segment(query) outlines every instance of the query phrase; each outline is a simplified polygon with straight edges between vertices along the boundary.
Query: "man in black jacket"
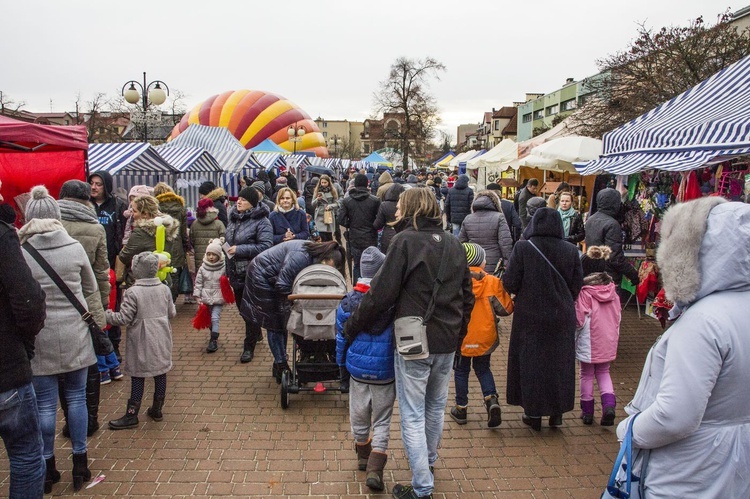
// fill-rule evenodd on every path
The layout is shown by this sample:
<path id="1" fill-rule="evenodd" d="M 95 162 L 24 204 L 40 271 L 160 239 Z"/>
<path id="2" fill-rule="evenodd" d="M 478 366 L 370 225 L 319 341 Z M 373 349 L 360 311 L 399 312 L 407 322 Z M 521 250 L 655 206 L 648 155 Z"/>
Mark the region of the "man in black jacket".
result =
<path id="1" fill-rule="evenodd" d="M 377 246 L 377 230 L 373 227 L 381 202 L 376 196 L 372 195 L 368 189 L 368 179 L 366 175 L 357 174 L 354 179 L 354 189 L 345 197 L 339 210 L 338 219 L 340 225 L 349 229 L 347 237 L 348 245 L 347 256 L 353 260 L 352 285 L 355 285 L 360 276 L 360 267 L 359 263 L 362 252 L 369 246 Z"/>
<path id="2" fill-rule="evenodd" d="M 528 212 L 527 204 L 530 199 L 537 196 L 537 192 L 539 187 L 539 181 L 535 178 L 531 178 L 528 182 L 525 188 L 520 191 L 518 198 L 518 213 L 524 230 L 532 218 Z"/>
<path id="3" fill-rule="evenodd" d="M 453 187 L 449 190 L 445 200 L 445 212 L 448 223 L 452 225 L 452 233 L 457 237 L 464 219 L 471 213 L 471 208 L 474 198 L 474 191 L 469 186 L 469 177 L 465 174 L 459 176 Z"/>
<path id="4" fill-rule="evenodd" d="M 45 318 L 45 294 L 33 276 L 22 254 L 18 238 L 14 229 L 4 222 L 0 222 L 0 309 L 0 403 L 0 436 L 4 443 L 10 463 L 10 497 L 42 497 L 45 478 L 45 467 L 39 418 L 32 378 L 30 360 L 33 356 L 35 337 L 43 327 Z"/>

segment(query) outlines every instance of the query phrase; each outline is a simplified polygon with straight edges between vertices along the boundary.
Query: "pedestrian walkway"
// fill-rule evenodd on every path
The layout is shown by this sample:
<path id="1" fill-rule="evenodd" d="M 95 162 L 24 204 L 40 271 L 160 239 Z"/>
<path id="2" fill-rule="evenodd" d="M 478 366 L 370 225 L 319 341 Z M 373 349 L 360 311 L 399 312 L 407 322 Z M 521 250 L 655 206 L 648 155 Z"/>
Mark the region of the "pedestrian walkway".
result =
<path id="1" fill-rule="evenodd" d="M 239 364 L 245 326 L 232 306 L 223 312 L 219 352 L 206 354 L 207 333 L 193 330 L 190 322 L 198 306 L 179 304 L 174 326 L 174 368 L 169 374 L 163 422 L 152 422 L 145 414 L 153 392 L 153 382 L 148 379 L 138 429 L 110 432 L 105 423 L 123 414 L 130 391 L 129 378 L 103 386 L 100 413 L 101 430 L 88 440 L 91 473 L 103 473 L 107 477 L 93 488 L 81 490 L 75 497 L 134 497 L 139 496 L 184 497 L 230 496 L 241 497 L 366 497 L 370 492 L 364 484 L 365 472 L 359 472 L 350 432 L 346 396 L 335 393 L 290 395 L 290 408 L 280 409 L 280 389 L 271 376 L 272 357 L 264 341 L 251 364 Z M 577 411 L 565 414 L 564 427 L 535 432 L 521 423 L 521 408 L 504 406 L 505 376 L 510 319 L 504 319 L 501 345 L 493 356 L 493 368 L 503 408 L 503 424 L 496 430 L 487 429 L 481 394 L 476 378 L 471 378 L 468 424 L 459 427 L 447 415 L 441 453 L 435 469 L 435 497 L 459 498 L 599 498 L 618 448 L 614 427 L 598 427 L 599 402 L 594 426 L 583 426 Z M 618 358 L 611 367 L 618 400 L 618 422 L 623 416 L 622 405 L 633 397 L 646 353 L 662 330 L 657 321 L 648 317 L 639 320 L 634 306 L 624 312 Z M 391 429 L 391 447 L 384 477 L 388 491 L 396 482 L 409 483 L 411 475 L 400 438 L 397 407 Z M 54 496 L 72 496 L 70 442 L 61 436 L 62 417 L 59 413 L 56 458 L 63 478 L 53 489 Z M 8 462 L 3 450 L 0 454 L 0 497 L 8 496 Z"/>

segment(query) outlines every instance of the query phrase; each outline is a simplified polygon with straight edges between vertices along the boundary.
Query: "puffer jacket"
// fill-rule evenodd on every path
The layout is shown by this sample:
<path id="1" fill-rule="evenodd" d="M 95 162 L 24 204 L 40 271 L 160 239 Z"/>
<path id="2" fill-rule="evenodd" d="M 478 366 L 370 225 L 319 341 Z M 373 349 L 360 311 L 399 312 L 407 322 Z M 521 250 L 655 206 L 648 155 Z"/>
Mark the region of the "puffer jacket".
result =
<path id="1" fill-rule="evenodd" d="M 189 246 L 187 228 L 187 221 L 185 203 L 184 199 L 180 196 L 172 192 L 166 192 L 156 197 L 159 202 L 159 210 L 163 213 L 167 214 L 179 222 L 179 236 L 172 245 L 171 254 L 171 267 L 180 268 L 186 265 L 186 252 Z"/>
<path id="2" fill-rule="evenodd" d="M 479 194 L 472 205 L 473 213 L 464 218 L 459 235 L 459 241 L 476 243 L 486 251 L 486 268 L 489 273 L 494 273 L 501 259 L 506 267 L 513 248 L 513 242 L 511 234 L 501 208 L 499 198 L 494 194 Z"/>
<path id="3" fill-rule="evenodd" d="M 499 278 L 487 274 L 479 267 L 470 267 L 475 303 L 472 311 L 467 333 L 461 347 L 461 355 L 468 357 L 477 357 L 491 354 L 499 344 L 498 327 L 495 312 L 489 299 L 493 297 L 502 302 L 510 299 L 509 295 L 503 292 L 504 288 Z"/>
<path id="4" fill-rule="evenodd" d="M 208 305 L 223 305 L 225 301 L 221 290 L 220 279 L 225 273 L 225 262 L 223 260 L 213 263 L 204 260 L 197 271 L 193 294 L 202 303 Z"/>
<path id="5" fill-rule="evenodd" d="M 474 198 L 474 192 L 469 186 L 469 177 L 466 175 L 460 175 L 453 187 L 449 190 L 445 200 L 445 212 L 448 222 L 460 225 L 463 221 L 471 212 L 471 208 Z"/>
<path id="6" fill-rule="evenodd" d="M 313 259 L 307 251 L 307 241 L 297 240 L 292 240 L 272 247 L 258 255 L 249 265 L 240 311 L 243 318 L 267 329 L 280 331 L 285 330 L 290 308 L 290 304 L 286 297 L 291 294 L 294 281 L 297 275 L 305 268 L 313 263 Z"/>
<path id="7" fill-rule="evenodd" d="M 395 228 L 389 224 L 395 221 L 396 205 L 401 194 L 405 189 L 403 185 L 395 183 L 385 192 L 385 197 L 379 208 L 375 221 L 373 225 L 376 230 L 382 229 L 380 245 L 380 251 L 386 254 L 391 240 L 396 233 Z"/>
<path id="8" fill-rule="evenodd" d="M 195 268 L 197 269 L 202 263 L 208 244 L 214 239 L 224 238 L 225 234 L 226 228 L 222 222 L 218 218 L 218 210 L 212 208 L 207 211 L 205 216 L 201 218 L 197 218 L 190 228 L 189 239 L 194 250 Z"/>
<path id="9" fill-rule="evenodd" d="M 369 284 L 365 284 L 360 281 L 343 299 L 337 310 L 336 317 L 336 356 L 338 365 L 345 366 L 353 379 L 360 382 L 372 384 L 389 384 L 395 380 L 394 363 L 394 336 L 392 318 L 392 313 L 379 318 L 378 324 L 373 326 L 372 331 L 380 333 L 375 334 L 363 332 L 357 335 L 350 344 L 343 334 L 344 325 L 353 311 L 357 308 L 364 295 L 370 288 Z"/>
<path id="10" fill-rule="evenodd" d="M 227 275 L 233 288 L 240 288 L 244 285 L 247 269 L 251 261 L 259 254 L 273 245 L 273 229 L 268 219 L 269 211 L 265 204 L 261 203 L 245 212 L 239 212 L 235 205 L 229 212 L 229 224 L 225 232 L 225 242 L 232 246 L 237 246 L 234 257 L 227 261 Z"/>
<path id="11" fill-rule="evenodd" d="M 355 188 L 342 202 L 339 210 L 338 221 L 341 226 L 348 228 L 348 241 L 353 248 L 364 249 L 368 247 L 377 245 L 377 231 L 374 225 L 378 212 L 381 203 L 379 199 L 371 194 L 367 188 Z"/>

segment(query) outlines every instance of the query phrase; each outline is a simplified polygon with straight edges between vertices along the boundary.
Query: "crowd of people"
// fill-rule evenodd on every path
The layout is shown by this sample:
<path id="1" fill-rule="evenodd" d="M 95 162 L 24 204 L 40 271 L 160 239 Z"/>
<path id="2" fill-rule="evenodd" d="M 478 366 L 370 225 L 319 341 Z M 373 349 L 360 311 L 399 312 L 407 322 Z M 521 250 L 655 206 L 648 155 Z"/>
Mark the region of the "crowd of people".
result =
<path id="1" fill-rule="evenodd" d="M 621 316 L 618 290 L 623 276 L 638 284 L 638 274 L 624 256 L 619 218 L 620 192 L 605 188 L 595 195 L 597 211 L 586 219 L 575 208 L 575 195 L 565 182 L 547 200 L 539 196 L 539 181 L 531 178 L 511 201 L 495 183 L 477 191 L 469 176 L 425 172 L 311 176 L 298 190 L 297 179 L 284 170 L 278 178 L 265 172 L 242 180 L 238 197 L 229 204 L 226 192 L 209 181 L 201 185 L 195 217 L 168 184 L 133 186 L 126 201 L 114 195 L 112 176 L 104 172 L 64 183 L 57 201 L 41 186 L 33 188 L 20 230 L 0 222 L 0 338 L 6 345 L 0 354 L 0 430 L 11 464 L 11 497 L 39 497 L 61 479 L 54 453 L 57 400 L 61 401 L 66 421 L 63 434 L 72 440 L 74 490 L 91 480 L 85 438 L 98 431 L 99 386 L 131 377 L 131 393 L 123 416 L 108 423 L 109 430 L 136 428 L 147 377 L 154 379 L 153 401 L 145 414 L 161 422 L 172 362 L 172 320 L 178 299 L 208 307 L 210 323 L 205 353 L 219 352 L 221 313 L 234 301 L 246 327 L 240 363 L 252 363 L 264 329 L 273 360 L 270 373 L 278 383 L 289 368 L 287 322 L 293 283 L 302 270 L 314 264 L 329 265 L 350 278 L 351 290 L 340 303 L 336 316 L 336 355 L 342 392 L 348 393 L 351 428 L 359 465 L 371 490 L 383 491 L 393 407 L 398 399 L 401 434 L 412 474 L 411 484 L 395 484 L 391 493 L 398 498 L 431 497 L 451 379 L 455 385 L 455 401 L 447 414 L 457 425 L 468 423 L 470 370 L 479 380 L 488 429 L 502 425 L 501 399 L 491 368 L 491 356 L 499 343 L 500 317 L 511 315 L 505 402 L 523 408 L 522 422 L 539 432 L 546 416 L 550 428 L 564 425 L 563 415 L 575 409 L 576 362 L 580 363 L 580 417 L 587 426 L 595 422 L 594 378 L 601 396 L 601 426 L 615 425 L 615 387 L 608 369 L 616 356 Z M 665 340 L 652 348 L 659 376 L 643 380 L 627 414 L 643 414 L 634 425 L 635 443 L 652 454 L 649 474 L 655 491 L 672 483 L 669 473 L 691 454 L 683 449 L 696 439 L 734 438 L 746 463 L 748 442 L 742 437 L 744 412 L 720 398 L 748 372 L 749 347 L 737 330 L 744 308 L 723 306 L 740 301 L 748 293 L 747 258 L 732 258 L 731 286 L 705 274 L 719 264 L 705 264 L 702 255 L 687 286 L 679 281 L 685 269 L 676 269 L 664 279 L 684 315 L 707 321 L 697 310 L 711 306 L 725 307 L 726 329 L 677 323 L 669 333 L 686 357 L 669 355 Z M 680 224 L 701 224 L 715 249 L 726 219 L 748 217 L 747 206 L 696 201 L 703 209 L 688 210 L 673 222 L 678 239 Z M 38 257 L 45 259 L 108 335 L 115 349 L 110 355 L 96 355 L 86 324 Z M 679 341 L 676 331 L 681 324 L 691 337 L 738 357 L 730 367 L 709 349 Z M 663 405 L 660 393 L 698 401 L 676 413 Z M 672 243 L 659 265 L 668 270 L 680 246 Z M 746 490 L 730 474 L 717 468 L 734 490 Z M 707 428 L 716 419 L 732 423 L 718 431 Z M 124 356 L 120 353 L 122 327 L 126 328 Z M 690 474 L 701 477 L 701 467 L 690 465 Z M 680 429 L 663 432 L 671 421 Z M 407 334 L 413 343 L 402 349 Z"/>

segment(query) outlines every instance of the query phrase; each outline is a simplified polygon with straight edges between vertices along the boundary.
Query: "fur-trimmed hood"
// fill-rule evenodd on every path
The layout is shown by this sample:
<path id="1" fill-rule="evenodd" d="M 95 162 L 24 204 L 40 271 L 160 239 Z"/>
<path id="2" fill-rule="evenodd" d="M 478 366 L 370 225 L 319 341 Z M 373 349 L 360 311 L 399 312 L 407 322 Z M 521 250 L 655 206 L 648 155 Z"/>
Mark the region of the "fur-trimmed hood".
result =
<path id="1" fill-rule="evenodd" d="M 172 241 L 179 237 L 179 222 L 166 214 L 162 214 L 161 216 L 153 219 L 138 220 L 134 223 L 136 228 L 141 228 L 149 234 L 153 236 L 156 234 L 156 224 L 155 219 L 160 217 L 165 227 L 165 236 L 167 241 Z"/>
<path id="2" fill-rule="evenodd" d="M 223 188 L 219 187 L 217 187 L 217 188 L 209 192 L 206 196 L 208 198 L 212 200 L 213 201 L 219 200 L 226 197 L 226 192 Z"/>
<path id="3" fill-rule="evenodd" d="M 499 197 L 491 191 L 487 190 L 484 190 L 477 193 L 471 207 L 474 212 L 482 210 L 495 211 L 502 213 L 501 203 Z"/>
<path id="4" fill-rule="evenodd" d="M 161 203 L 175 202 L 179 203 L 183 208 L 185 206 L 185 202 L 183 197 L 178 195 L 173 192 L 166 192 L 155 197 Z"/>
<path id="5" fill-rule="evenodd" d="M 667 211 L 662 222 L 661 241 L 657 253 L 657 263 L 662 275 L 666 297 L 682 308 L 716 291 L 738 290 L 750 290 L 750 205 L 736 202 L 729 202 L 719 197 L 707 197 L 675 205 Z"/>

